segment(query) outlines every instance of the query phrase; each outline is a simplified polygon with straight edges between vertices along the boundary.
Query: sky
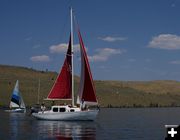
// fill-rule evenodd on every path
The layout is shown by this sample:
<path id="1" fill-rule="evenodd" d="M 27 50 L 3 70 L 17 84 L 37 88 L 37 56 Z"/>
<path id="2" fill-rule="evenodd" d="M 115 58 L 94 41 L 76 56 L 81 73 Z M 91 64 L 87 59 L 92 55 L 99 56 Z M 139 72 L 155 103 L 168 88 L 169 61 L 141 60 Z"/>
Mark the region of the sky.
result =
<path id="1" fill-rule="evenodd" d="M 93 77 L 97 80 L 124 80 L 128 81 L 171 80 L 175 80 L 180 81 L 180 0 L 15 0 L 0 0 L 0 64 L 20 66 L 41 70 L 55 71 L 59 72 L 63 63 L 70 33 L 70 15 L 69 7 L 72 5 L 75 18 L 80 28 L 83 40 L 87 51 Z M 78 47 L 78 42 L 76 30 L 74 30 L 74 47 L 75 51 L 74 58 L 75 74 L 80 74 L 80 53 Z"/>

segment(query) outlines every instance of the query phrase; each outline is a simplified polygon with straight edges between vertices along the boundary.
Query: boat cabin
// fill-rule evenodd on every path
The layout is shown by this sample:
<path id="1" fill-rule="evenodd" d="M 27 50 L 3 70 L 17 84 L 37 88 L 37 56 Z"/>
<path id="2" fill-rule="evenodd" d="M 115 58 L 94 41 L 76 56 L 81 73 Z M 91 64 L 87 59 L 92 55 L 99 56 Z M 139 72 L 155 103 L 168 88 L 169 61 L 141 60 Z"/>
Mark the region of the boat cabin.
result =
<path id="1" fill-rule="evenodd" d="M 52 106 L 51 109 L 51 111 L 55 113 L 58 112 L 75 112 L 80 111 L 80 108 L 75 107 L 71 107 L 67 105 L 61 106 L 59 106 L 55 105 L 57 106 Z"/>

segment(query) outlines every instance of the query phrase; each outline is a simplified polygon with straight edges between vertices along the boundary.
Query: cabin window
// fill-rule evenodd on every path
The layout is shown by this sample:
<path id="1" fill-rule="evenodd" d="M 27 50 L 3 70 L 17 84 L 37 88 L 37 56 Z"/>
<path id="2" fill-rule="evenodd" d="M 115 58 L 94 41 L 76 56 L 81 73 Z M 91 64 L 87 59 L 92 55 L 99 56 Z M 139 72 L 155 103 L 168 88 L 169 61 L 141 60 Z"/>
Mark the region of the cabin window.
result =
<path id="1" fill-rule="evenodd" d="M 58 108 L 53 108 L 53 112 L 58 112 Z"/>
<path id="2" fill-rule="evenodd" d="M 74 109 L 70 109 L 70 112 L 75 112 L 75 110 Z"/>
<path id="3" fill-rule="evenodd" d="M 65 112 L 67 110 L 64 108 L 60 108 L 59 112 Z"/>

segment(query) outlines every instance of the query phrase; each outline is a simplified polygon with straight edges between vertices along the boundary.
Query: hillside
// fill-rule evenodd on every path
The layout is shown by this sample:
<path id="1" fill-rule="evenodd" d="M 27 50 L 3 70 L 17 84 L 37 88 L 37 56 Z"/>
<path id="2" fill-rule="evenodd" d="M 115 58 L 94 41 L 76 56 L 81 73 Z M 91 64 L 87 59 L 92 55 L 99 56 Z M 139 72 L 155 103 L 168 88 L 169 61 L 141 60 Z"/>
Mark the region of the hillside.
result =
<path id="1" fill-rule="evenodd" d="M 148 107 L 169 106 L 180 106 L 180 82 L 167 80 L 169 81 L 113 81 L 103 81 L 97 80 L 99 81 L 95 81 L 96 90 L 98 99 L 101 106 L 108 107 Z M 27 105 L 30 106 L 37 103 L 38 82 L 39 78 L 41 80 L 40 93 L 40 102 L 43 102 L 43 99 L 46 98 L 48 93 L 56 78 L 57 74 L 56 72 L 51 72 L 39 71 L 29 68 L 10 66 L 0 65 L 0 106 L 9 106 L 10 97 L 16 81 L 18 79 L 20 83 L 20 90 L 24 100 Z M 79 79 L 76 75 L 75 80 L 75 89 L 77 93 Z M 45 103 L 50 104 L 47 100 Z"/>

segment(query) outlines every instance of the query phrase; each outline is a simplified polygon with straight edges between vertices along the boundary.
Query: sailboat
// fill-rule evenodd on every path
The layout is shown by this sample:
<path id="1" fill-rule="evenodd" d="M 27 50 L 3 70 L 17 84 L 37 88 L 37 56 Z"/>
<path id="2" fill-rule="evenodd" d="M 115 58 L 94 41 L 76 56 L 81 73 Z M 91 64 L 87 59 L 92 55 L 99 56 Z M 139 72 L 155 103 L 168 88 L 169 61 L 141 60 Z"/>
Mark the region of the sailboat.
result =
<path id="1" fill-rule="evenodd" d="M 53 86 L 48 95 L 46 100 L 53 100 L 51 101 L 60 100 L 72 100 L 72 105 L 53 105 L 50 110 L 43 110 L 36 113 L 32 113 L 33 116 L 38 119 L 47 120 L 54 120 L 71 121 L 78 120 L 76 121 L 85 120 L 91 120 L 91 121 L 95 120 L 97 115 L 99 111 L 97 107 L 98 107 L 98 101 L 96 96 L 95 89 L 88 59 L 85 47 L 82 38 L 79 28 L 77 29 L 80 47 L 81 57 L 81 76 L 80 81 L 79 90 L 77 98 L 77 103 L 75 106 L 74 87 L 74 80 L 73 59 L 73 16 L 72 7 L 70 11 L 71 23 L 71 29 L 69 43 L 67 50 L 66 56 L 61 70 Z M 95 105 L 95 108 L 91 108 L 94 107 Z"/>
<path id="2" fill-rule="evenodd" d="M 19 90 L 19 81 L 17 80 L 13 91 L 12 94 L 10 104 L 9 106 L 10 110 L 4 110 L 7 112 L 12 112 L 25 113 L 26 111 L 26 109 L 23 99 Z"/>

